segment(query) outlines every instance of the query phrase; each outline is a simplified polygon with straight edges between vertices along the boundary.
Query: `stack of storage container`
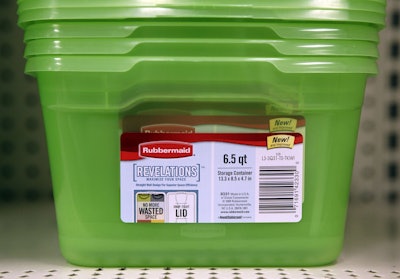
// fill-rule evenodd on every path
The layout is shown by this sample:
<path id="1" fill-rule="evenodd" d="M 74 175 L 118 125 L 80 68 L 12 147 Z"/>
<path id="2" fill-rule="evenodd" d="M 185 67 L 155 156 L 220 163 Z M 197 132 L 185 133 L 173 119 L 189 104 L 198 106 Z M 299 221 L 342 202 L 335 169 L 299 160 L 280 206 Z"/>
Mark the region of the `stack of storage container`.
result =
<path id="1" fill-rule="evenodd" d="M 353 160 L 360 114 L 367 77 L 376 74 L 378 34 L 385 21 L 385 0 L 218 0 L 113 0 L 36 0 L 19 0 L 19 24 L 25 31 L 26 72 L 37 77 L 47 136 L 61 250 L 68 261 L 78 265 L 101 266 L 300 266 L 329 264 L 339 256 L 342 246 Z M 292 131 L 284 125 L 277 134 L 302 137 L 296 177 L 290 186 L 277 183 L 269 175 L 268 204 L 262 201 L 262 165 L 278 167 L 270 160 L 280 161 L 278 151 L 290 156 L 289 147 L 267 148 L 261 157 L 239 154 L 239 146 L 229 150 L 225 144 L 222 156 L 200 145 L 190 160 L 195 161 L 204 152 L 210 159 L 210 164 L 197 162 L 200 174 L 190 186 L 158 184 L 147 178 L 148 183 L 136 184 L 135 176 L 128 178 L 126 163 L 134 174 L 137 167 L 144 162 L 150 166 L 185 165 L 187 158 L 152 159 L 135 152 L 130 146 L 159 141 L 199 142 L 199 135 L 210 137 L 203 141 L 233 142 L 229 140 L 215 140 L 215 135 L 226 138 L 269 136 L 273 133 L 271 121 L 296 119 L 298 123 Z M 167 198 L 175 193 L 193 194 L 193 219 L 168 217 Z M 141 136 L 143 125 L 197 126 L 191 138 L 171 130 Z M 140 222 L 139 207 L 147 208 L 139 198 L 145 194 L 166 196 L 164 201 L 155 205 L 158 209 L 146 215 L 150 222 Z M 248 167 L 247 177 L 241 172 L 234 178 L 213 168 L 217 161 L 235 168 Z M 227 194 L 236 211 L 222 207 L 222 193 Z M 243 201 L 232 197 L 244 191 L 250 197 Z M 284 212 L 282 200 L 290 200 L 292 209 Z M 168 178 L 190 181 L 191 177 L 174 175 Z M 289 170 L 282 158 L 279 171 Z M 213 188 L 205 192 L 205 179 Z M 122 156 L 134 152 L 139 158 Z M 167 175 L 162 175 L 159 181 L 165 182 Z M 228 186 L 241 190 L 226 190 Z M 269 209 L 261 210 L 261 203 Z M 257 129 L 250 128 L 250 121 Z M 257 125 L 264 121 L 267 126 Z"/>

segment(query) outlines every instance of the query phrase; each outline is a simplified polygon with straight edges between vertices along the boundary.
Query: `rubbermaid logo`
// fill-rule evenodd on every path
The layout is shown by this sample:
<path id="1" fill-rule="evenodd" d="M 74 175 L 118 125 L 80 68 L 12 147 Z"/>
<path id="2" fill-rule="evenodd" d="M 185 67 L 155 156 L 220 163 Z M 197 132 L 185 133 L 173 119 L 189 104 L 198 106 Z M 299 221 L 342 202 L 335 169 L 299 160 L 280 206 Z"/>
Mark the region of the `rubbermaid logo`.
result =
<path id="1" fill-rule="evenodd" d="M 159 158 L 177 158 L 188 157 L 193 155 L 193 146 L 189 143 L 173 141 L 159 141 L 153 142 L 143 143 L 139 145 L 139 152 L 140 156 L 144 157 Z"/>

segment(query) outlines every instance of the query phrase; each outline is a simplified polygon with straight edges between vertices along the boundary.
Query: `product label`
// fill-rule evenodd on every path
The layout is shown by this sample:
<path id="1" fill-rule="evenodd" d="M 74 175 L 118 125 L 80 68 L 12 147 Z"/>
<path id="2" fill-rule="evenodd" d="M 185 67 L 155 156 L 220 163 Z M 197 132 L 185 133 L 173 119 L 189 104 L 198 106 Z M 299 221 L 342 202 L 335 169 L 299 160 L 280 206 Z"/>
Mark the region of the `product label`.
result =
<path id="1" fill-rule="evenodd" d="M 263 222 L 297 222 L 301 220 L 303 196 L 304 118 L 281 118 L 282 122 L 274 126 L 287 131 L 270 132 L 271 120 L 265 117 L 254 122 L 247 117 L 236 118 L 234 123 L 214 124 L 225 122 L 219 117 L 205 120 L 201 117 L 187 117 L 185 121 L 160 124 L 160 118 L 153 123 L 145 123 L 134 131 L 125 131 L 121 136 L 121 219 L 128 223 L 228 223 Z M 198 132 L 199 125 L 204 130 L 204 125 L 212 127 L 214 131 L 219 129 L 232 131 L 246 129 L 246 132 Z"/>

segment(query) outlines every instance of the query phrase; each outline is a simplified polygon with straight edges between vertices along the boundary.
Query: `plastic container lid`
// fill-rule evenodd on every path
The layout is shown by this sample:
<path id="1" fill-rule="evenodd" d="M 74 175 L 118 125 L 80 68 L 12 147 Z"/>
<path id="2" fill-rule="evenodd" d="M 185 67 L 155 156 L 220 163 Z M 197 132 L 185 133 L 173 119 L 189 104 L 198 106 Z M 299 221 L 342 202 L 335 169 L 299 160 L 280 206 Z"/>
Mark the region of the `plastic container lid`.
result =
<path id="1" fill-rule="evenodd" d="M 157 67 L 166 67 L 192 64 L 197 67 L 201 65 L 209 67 L 216 65 L 229 67 L 240 64 L 251 67 L 254 66 L 263 67 L 270 64 L 280 71 L 286 73 L 355 73 L 376 74 L 377 70 L 376 59 L 372 58 L 358 57 L 324 57 L 326 56 L 312 57 L 260 58 L 208 57 L 137 57 L 115 56 L 60 56 L 38 56 L 27 59 L 26 72 L 33 75 L 38 72 L 101 72 L 105 73 L 118 72 L 127 72 L 139 65 L 143 63 L 148 63 Z"/>
<path id="2" fill-rule="evenodd" d="M 378 29 L 374 26 L 362 24 L 326 23 L 314 23 L 310 22 L 294 23 L 289 23 L 285 22 L 279 23 L 239 22 L 139 22 L 64 22 L 54 23 L 46 22 L 42 23 L 31 24 L 27 27 L 24 35 L 25 41 L 48 38 L 124 38 L 128 37 L 135 38 L 155 38 L 159 37 L 168 38 L 230 38 L 263 39 L 322 39 L 361 40 L 379 42 Z"/>
<path id="3" fill-rule="evenodd" d="M 39 55 L 54 55 L 58 54 L 67 55 L 101 55 L 99 54 L 110 55 L 149 56 L 174 56 L 178 57 L 185 56 L 226 57 L 259 57 L 294 56 L 317 56 L 321 55 L 330 56 L 359 56 L 378 57 L 377 44 L 373 42 L 361 41 L 315 40 L 254 40 L 232 39 L 164 39 L 160 38 L 152 39 L 132 39 L 128 38 L 116 39 L 111 39 L 59 39 L 55 40 L 49 39 L 35 40 L 28 42 L 25 51 L 25 57 L 29 57 Z"/>
<path id="4" fill-rule="evenodd" d="M 21 11 L 19 15 L 19 24 L 24 27 L 29 23 L 38 21 L 55 20 L 98 20 L 147 19 L 181 19 L 185 18 L 193 20 L 196 19 L 203 19 L 246 20 L 273 20 L 296 21 L 307 21 L 311 22 L 320 21 L 360 22 L 365 23 L 374 24 L 380 27 L 384 26 L 385 14 L 381 12 L 376 12 L 334 9 L 276 9 L 253 7 L 246 7 L 202 6 L 195 9 L 192 7 L 146 7 L 136 8 L 128 7 L 106 8 L 49 8 Z"/>
<path id="5" fill-rule="evenodd" d="M 215 7 L 232 8 L 236 7 L 245 8 L 278 9 L 334 9 L 353 10 L 377 12 L 385 13 L 384 1 L 364 0 L 278 0 L 254 0 L 250 1 L 236 0 L 204 0 L 200 1 L 192 0 L 115 0 L 111 1 L 107 0 L 94 0 L 90 1 L 74 0 L 37 0 L 33 1 L 29 0 L 19 0 L 19 9 L 21 12 L 26 10 L 52 8 L 98 8 L 121 7 L 166 7 L 164 8 L 173 7 L 180 8 L 189 7 L 200 10 L 206 7 L 210 8 Z"/>

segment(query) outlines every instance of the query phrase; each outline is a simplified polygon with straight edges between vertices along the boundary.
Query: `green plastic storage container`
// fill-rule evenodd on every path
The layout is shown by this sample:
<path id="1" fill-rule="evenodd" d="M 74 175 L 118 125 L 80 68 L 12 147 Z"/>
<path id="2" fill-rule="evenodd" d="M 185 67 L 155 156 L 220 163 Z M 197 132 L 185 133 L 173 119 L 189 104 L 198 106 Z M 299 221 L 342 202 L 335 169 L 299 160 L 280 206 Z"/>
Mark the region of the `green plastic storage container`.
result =
<path id="1" fill-rule="evenodd" d="M 385 1 L 335 0 L 244 1 L 232 0 L 211 1 L 167 0 L 28 1 L 19 0 L 19 25 L 26 29 L 26 72 L 37 77 L 46 131 L 61 251 L 69 263 L 86 266 L 183 267 L 238 266 L 309 266 L 329 264 L 336 260 L 342 248 L 353 161 L 366 80 L 378 71 L 376 66 L 378 32 L 384 23 Z"/>
<path id="2" fill-rule="evenodd" d="M 220 57 L 178 57 L 72 56 L 60 55 L 30 57 L 27 62 L 26 72 L 37 77 L 47 136 L 61 250 L 66 259 L 71 263 L 87 266 L 310 266 L 332 263 L 338 256 L 342 247 L 350 182 L 360 114 L 367 77 L 376 73 L 375 59 L 356 57 L 282 57 L 260 58 Z M 268 155 L 258 160 L 278 160 L 282 156 L 299 156 L 297 184 L 302 190 L 297 202 L 301 209 L 298 219 L 290 221 L 251 222 L 224 219 L 218 222 L 182 223 L 162 223 L 135 222 L 122 217 L 130 202 L 146 204 L 146 198 L 159 198 L 168 192 L 177 200 L 176 206 L 180 207 L 197 195 L 199 216 L 214 206 L 220 206 L 214 201 L 221 196 L 208 196 L 198 187 L 195 192 L 192 186 L 173 187 L 168 190 L 158 188 L 153 180 L 158 175 L 148 176 L 151 194 L 129 192 L 121 184 L 134 182 L 124 177 L 131 174 L 137 166 L 148 161 L 166 166 L 187 164 L 184 158 L 167 159 L 131 158 L 133 148 L 139 140 L 145 143 L 161 140 L 180 142 L 192 138 L 202 142 L 194 144 L 194 161 L 203 156 L 215 159 L 215 163 L 230 168 L 249 168 L 244 178 L 257 181 L 256 187 L 263 187 L 260 181 L 266 170 L 263 166 L 256 170 L 250 164 L 253 152 L 237 153 L 243 146 L 223 141 L 242 141 L 244 137 L 263 142 L 259 148 Z M 266 137 L 277 135 L 269 131 L 254 127 L 271 119 L 299 121 L 301 128 L 298 132 L 278 132 L 279 136 L 293 135 L 303 140 L 298 155 L 291 155 L 290 147 L 267 150 Z M 138 130 L 140 125 L 171 124 L 196 126 L 196 133 L 145 133 Z M 209 172 L 223 180 L 231 175 L 219 175 L 211 170 L 217 165 L 198 164 L 203 176 Z M 233 190 L 241 188 L 241 183 L 232 180 L 228 183 L 221 181 L 215 184 Z M 225 147 L 211 151 L 205 147 L 210 139 Z M 283 209 L 272 206 L 269 214 L 279 219 Z M 272 171 L 290 172 L 283 157 L 281 167 Z M 187 193 L 184 203 L 177 203 L 182 191 Z M 126 164 L 133 168 L 127 173 L 123 173 Z M 197 149 L 198 144 L 204 144 L 204 148 Z M 204 203 L 204 194 L 209 203 Z"/>

